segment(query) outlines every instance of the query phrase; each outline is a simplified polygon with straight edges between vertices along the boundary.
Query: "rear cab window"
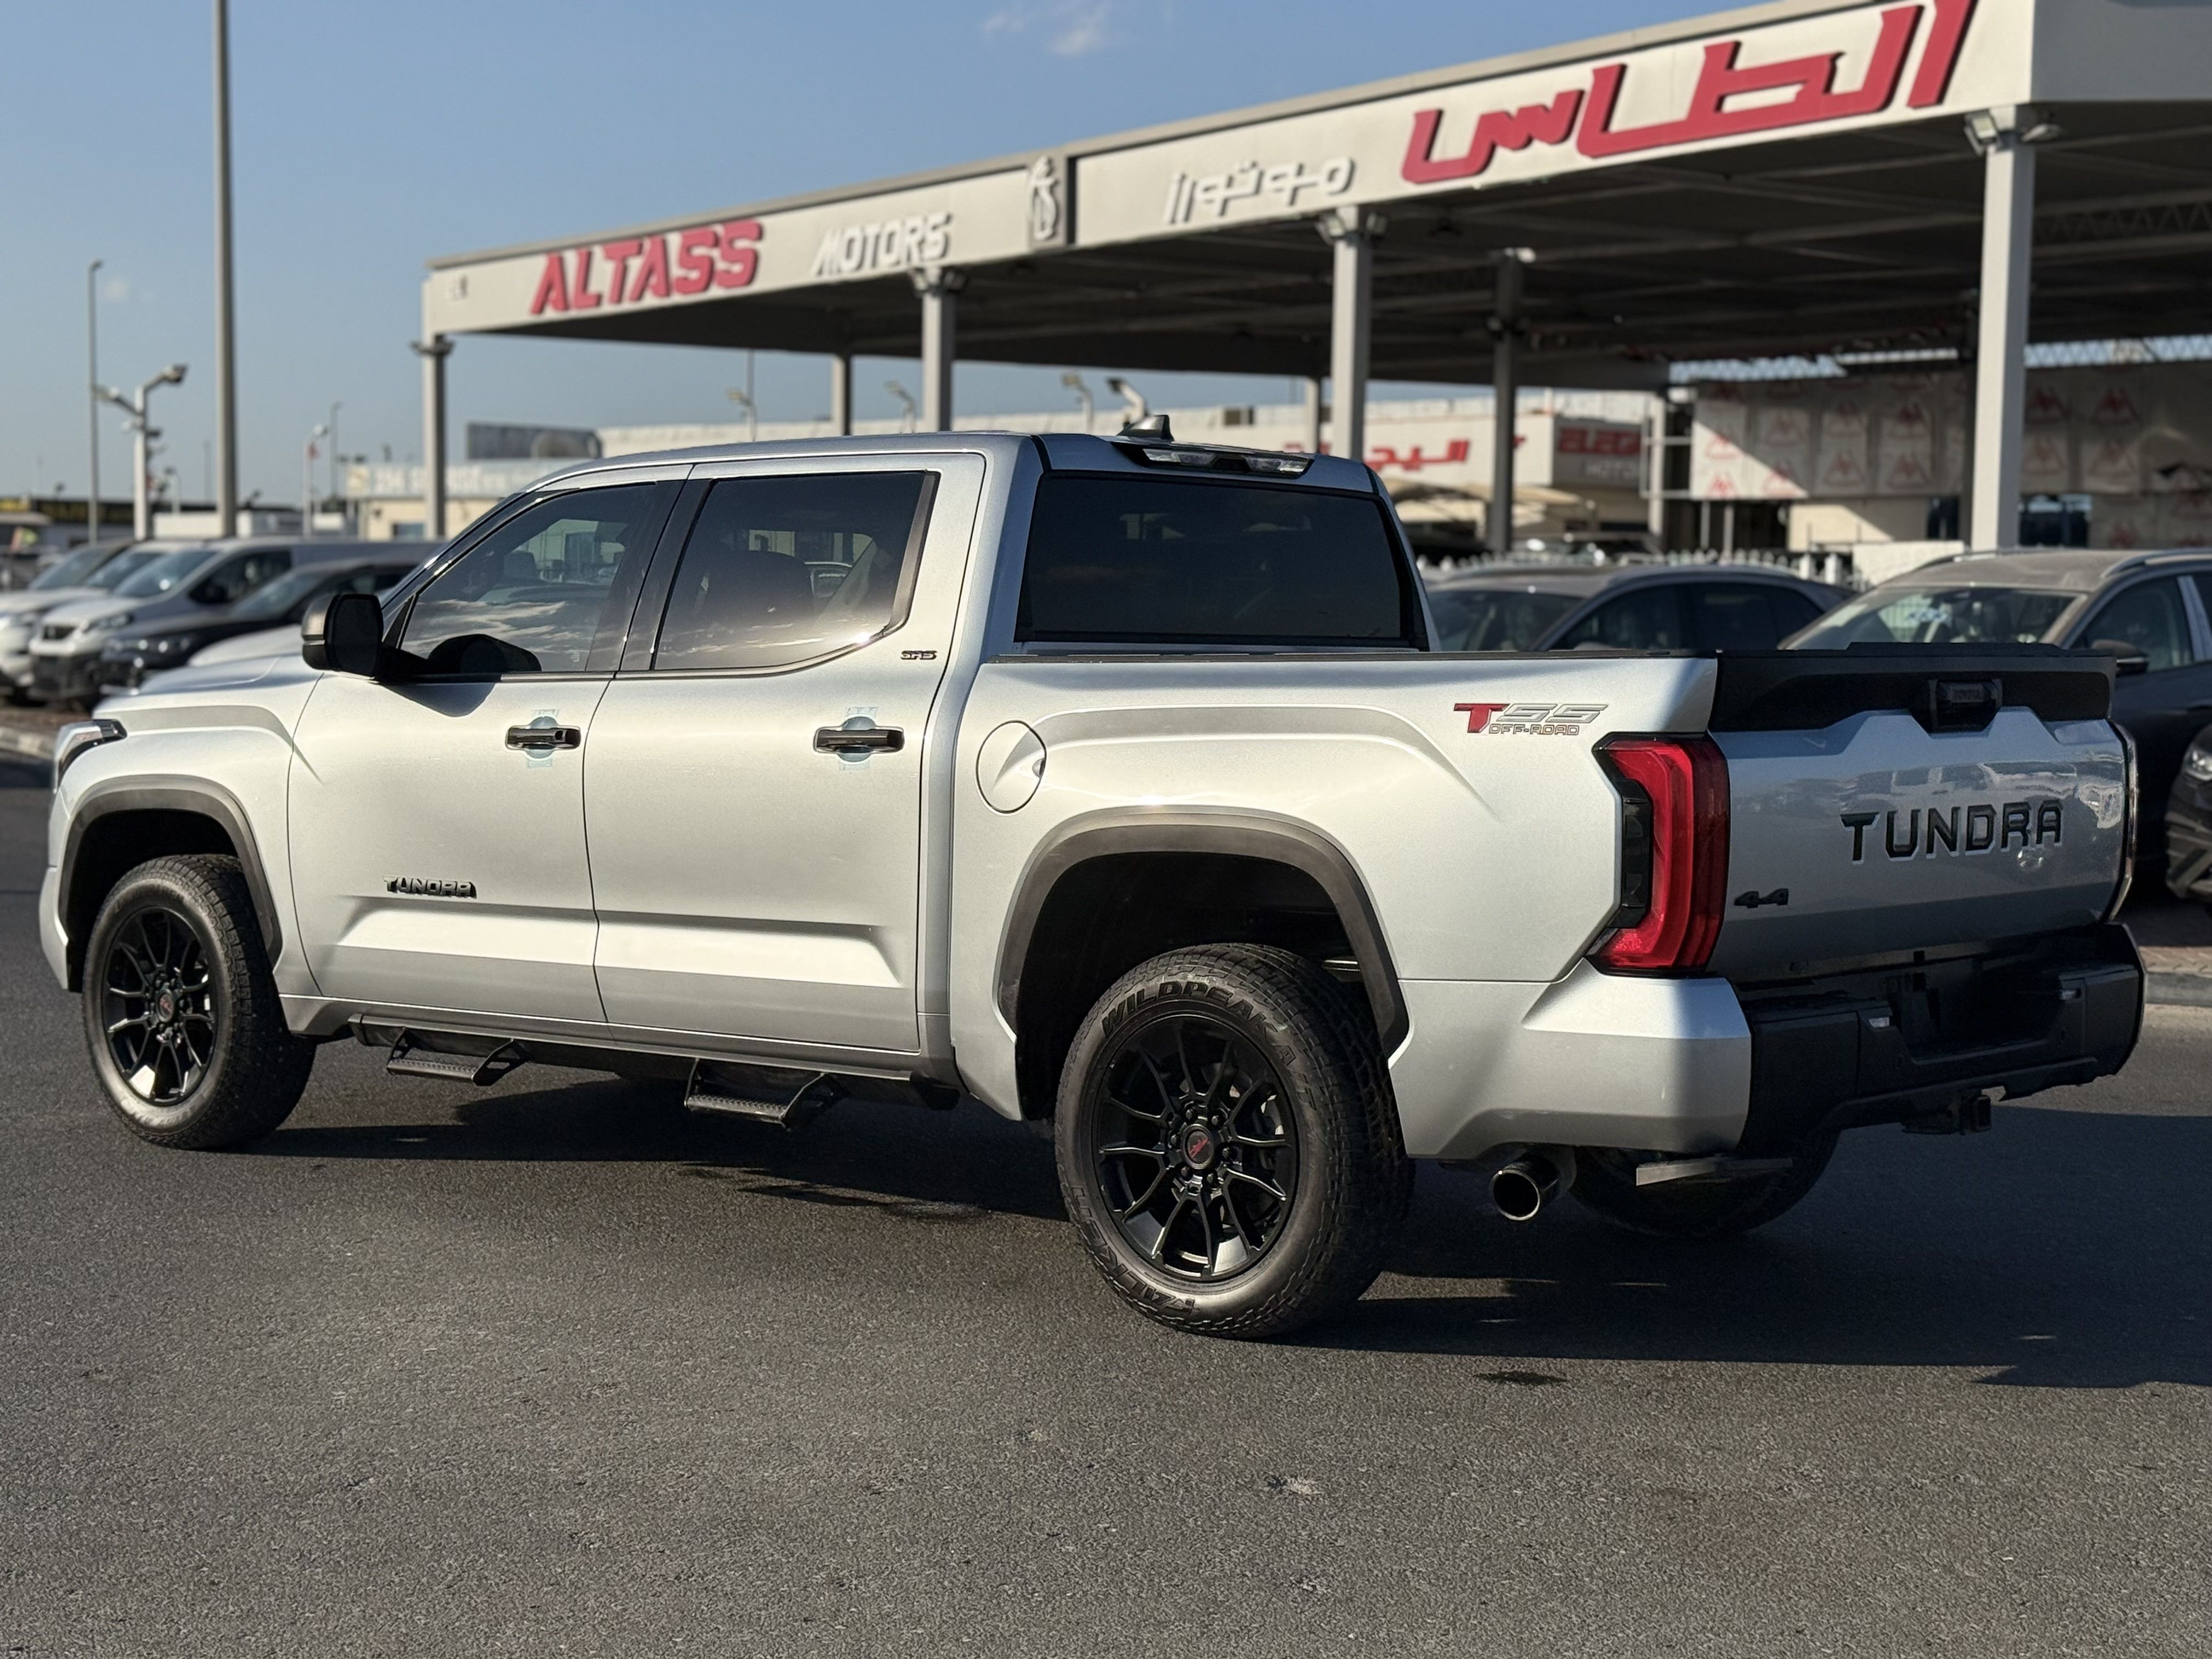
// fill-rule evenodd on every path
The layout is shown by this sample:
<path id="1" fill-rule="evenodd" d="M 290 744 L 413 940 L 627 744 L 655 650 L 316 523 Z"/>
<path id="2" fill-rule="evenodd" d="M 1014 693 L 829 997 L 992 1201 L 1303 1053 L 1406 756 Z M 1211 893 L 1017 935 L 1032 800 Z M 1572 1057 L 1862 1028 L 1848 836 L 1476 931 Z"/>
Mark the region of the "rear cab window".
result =
<path id="1" fill-rule="evenodd" d="M 1426 642 L 1415 577 L 1383 504 L 1371 495 L 1315 488 L 1128 475 L 1050 472 L 1038 483 L 1018 603 L 1016 637 L 1024 643 L 1162 649 L 1424 649 Z"/>

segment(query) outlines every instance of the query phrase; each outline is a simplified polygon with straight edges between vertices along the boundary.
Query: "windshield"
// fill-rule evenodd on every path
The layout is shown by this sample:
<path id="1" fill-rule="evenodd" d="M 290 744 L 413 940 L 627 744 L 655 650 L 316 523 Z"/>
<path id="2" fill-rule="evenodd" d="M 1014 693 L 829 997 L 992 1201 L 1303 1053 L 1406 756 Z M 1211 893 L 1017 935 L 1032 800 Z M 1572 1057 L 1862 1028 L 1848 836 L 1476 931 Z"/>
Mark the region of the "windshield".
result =
<path id="1" fill-rule="evenodd" d="M 334 572 L 327 566 L 309 565 L 278 577 L 246 599 L 239 602 L 230 613 L 233 619 L 277 618 L 321 586 L 337 581 L 343 572 Z"/>
<path id="2" fill-rule="evenodd" d="M 1437 649 L 1449 652 L 1528 650 L 1580 602 L 1573 596 L 1523 589 L 1470 587 L 1431 592 L 1429 602 L 1437 626 Z"/>
<path id="3" fill-rule="evenodd" d="M 2057 619 L 2075 603 L 2076 596 L 2068 592 L 1990 586 L 1885 587 L 1853 599 L 1787 642 L 1794 648 L 1836 649 L 1861 642 L 1936 644 L 1966 643 L 2032 643 L 2040 641 Z"/>
<path id="4" fill-rule="evenodd" d="M 163 556 L 155 550 L 135 550 L 119 555 L 94 570 L 82 585 L 102 591 L 112 590 L 127 578 Z"/>
<path id="5" fill-rule="evenodd" d="M 207 560 L 207 552 L 201 549 L 189 549 L 152 556 L 150 560 L 113 590 L 118 598 L 141 599 L 167 593 L 198 569 Z"/>
<path id="6" fill-rule="evenodd" d="M 35 579 L 28 586 L 33 591 L 48 591 L 84 585 L 86 579 L 113 554 L 109 546 L 92 546 L 80 549 L 66 556 Z"/>

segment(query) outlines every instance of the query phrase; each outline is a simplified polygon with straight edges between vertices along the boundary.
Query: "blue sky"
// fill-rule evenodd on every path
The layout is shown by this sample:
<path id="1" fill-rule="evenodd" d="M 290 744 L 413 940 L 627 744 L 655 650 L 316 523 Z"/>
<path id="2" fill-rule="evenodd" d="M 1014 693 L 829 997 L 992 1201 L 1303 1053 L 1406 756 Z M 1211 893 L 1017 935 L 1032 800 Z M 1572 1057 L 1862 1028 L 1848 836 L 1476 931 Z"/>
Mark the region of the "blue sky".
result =
<path id="1" fill-rule="evenodd" d="M 678 215 L 943 165 L 1552 44 L 1715 9 L 1680 0 L 964 0 L 709 3 L 705 0 L 232 0 L 242 485 L 274 501 L 296 500 L 303 435 L 338 400 L 341 449 L 407 459 L 419 446 L 418 378 L 409 352 L 425 258 Z M 84 266 L 101 257 L 101 372 L 110 384 L 136 384 L 173 360 L 191 366 L 185 385 L 156 393 L 156 419 L 187 492 L 199 494 L 213 416 L 209 9 L 204 0 L 10 0 L 0 33 L 12 70 L 0 155 L 10 230 L 0 284 L 0 492 L 84 484 Z M 454 449 L 466 419 L 586 424 L 728 419 L 743 365 L 730 353 L 653 347 L 469 338 L 452 359 Z M 764 418 L 802 418 L 827 411 L 821 359 L 763 354 L 756 374 Z M 965 409 L 1055 407 L 1065 400 L 1055 372 L 975 367 L 962 371 L 957 398 Z M 1155 402 L 1280 396 L 1282 383 L 1146 375 Z M 104 440 L 104 494 L 127 490 L 127 441 L 112 420 Z M 869 362 L 857 376 L 861 414 L 893 412 L 880 382 L 900 367 Z"/>

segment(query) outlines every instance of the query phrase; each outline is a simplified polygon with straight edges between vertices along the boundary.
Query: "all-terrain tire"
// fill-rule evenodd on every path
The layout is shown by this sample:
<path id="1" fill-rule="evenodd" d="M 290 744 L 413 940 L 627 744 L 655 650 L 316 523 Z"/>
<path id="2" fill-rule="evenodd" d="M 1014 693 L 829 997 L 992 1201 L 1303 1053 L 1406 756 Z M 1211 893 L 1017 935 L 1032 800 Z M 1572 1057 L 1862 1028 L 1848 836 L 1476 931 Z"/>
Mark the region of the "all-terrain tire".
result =
<path id="1" fill-rule="evenodd" d="M 1188 1333 L 1243 1338 L 1277 1337 L 1354 1303 L 1384 1266 L 1401 1232 L 1413 1185 L 1381 1048 L 1366 1009 L 1317 965 L 1285 949 L 1224 944 L 1177 950 L 1142 963 L 1105 991 L 1081 1024 L 1063 1066 L 1054 1121 L 1055 1158 L 1066 1208 L 1096 1267 L 1126 1302 L 1153 1320 Z M 1230 1173 L 1232 1162 L 1290 1182 L 1282 1203 L 1264 1197 L 1227 1218 L 1200 1194 L 1205 1260 L 1234 1264 L 1209 1279 L 1203 1267 L 1176 1272 L 1163 1251 L 1147 1252 L 1116 1213 L 1131 1187 L 1147 1178 L 1149 1152 L 1130 1154 L 1135 1170 L 1124 1186 L 1099 1153 L 1108 1121 L 1141 1122 L 1109 1102 L 1111 1087 L 1136 1088 L 1139 1107 L 1162 1103 L 1161 1144 L 1181 1133 L 1206 1161 L 1194 1168 L 1179 1149 L 1158 1164 L 1196 1193 L 1210 1174 L 1224 1193 L 1245 1177 Z M 1128 1057 L 1168 1032 L 1189 1033 L 1200 1060 L 1184 1062 L 1188 1086 L 1114 1082 L 1140 1076 Z M 1193 1242 L 1200 1237 L 1189 1213 L 1162 1228 L 1158 1246 L 1179 1225 Z M 1244 1107 L 1227 1099 L 1206 1119 L 1206 1097 L 1239 1088 Z M 1255 1079 L 1249 1089 L 1230 1075 L 1234 1058 Z M 1240 1194 L 1275 1190 L 1255 1180 L 1234 1188 Z M 1146 1060 L 1154 1080 L 1163 1067 Z"/>
<path id="2" fill-rule="evenodd" d="M 235 857 L 197 854 L 159 858 L 129 871 L 106 897 L 92 927 L 84 962 L 82 1008 L 91 1059 L 110 1106 L 134 1133 L 157 1145 L 198 1151 L 234 1147 L 261 1139 L 279 1126 L 295 1108 L 308 1080 L 316 1048 L 289 1032 L 245 876 Z"/>
<path id="3" fill-rule="evenodd" d="M 1614 1225 L 1646 1235 L 1686 1239 L 1716 1239 L 1740 1235 L 1776 1219 L 1808 1194 L 1827 1166 L 1836 1146 L 1836 1134 L 1812 1136 L 1795 1148 L 1793 1166 L 1776 1174 L 1740 1181 L 1670 1182 L 1637 1188 L 1632 1157 L 1589 1148 L 1578 1151 L 1572 1196 L 1585 1207 Z"/>

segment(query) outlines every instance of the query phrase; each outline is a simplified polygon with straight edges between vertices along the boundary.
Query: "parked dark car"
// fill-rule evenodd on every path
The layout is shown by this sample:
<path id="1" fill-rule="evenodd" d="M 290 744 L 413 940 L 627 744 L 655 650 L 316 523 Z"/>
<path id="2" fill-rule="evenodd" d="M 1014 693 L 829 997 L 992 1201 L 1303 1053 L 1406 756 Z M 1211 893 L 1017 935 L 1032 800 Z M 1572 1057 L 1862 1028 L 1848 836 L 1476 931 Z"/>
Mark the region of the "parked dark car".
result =
<path id="1" fill-rule="evenodd" d="M 2200 731 L 2184 753 L 2166 808 L 2166 882 L 2176 898 L 2197 900 L 2212 908 L 2212 725 Z"/>
<path id="2" fill-rule="evenodd" d="M 1857 596 L 1786 642 L 1793 647 L 1833 649 L 1863 641 L 1943 644 L 1971 642 L 2045 643 L 2108 651 L 2120 659 L 2112 714 L 2136 744 L 2140 810 L 2136 855 L 2144 877 L 2166 866 L 2165 811 L 2192 739 L 2212 714 L 2212 551 L 2125 552 L 2055 549 L 1957 556 L 1923 566 Z"/>
<path id="3" fill-rule="evenodd" d="M 299 623 L 313 602 L 337 590 L 382 593 L 416 568 L 421 561 L 383 559 L 373 562 L 306 564 L 275 579 L 216 617 L 180 616 L 149 628 L 127 629 L 102 649 L 99 665 L 100 685 L 106 690 L 135 689 L 148 673 L 180 665 L 204 647 L 231 637 Z"/>
<path id="4" fill-rule="evenodd" d="M 1453 651 L 1527 651 L 1600 647 L 1634 649 L 1771 649 L 1844 599 L 1841 590 L 1776 570 L 1742 565 L 1505 565 L 1435 574 L 1425 581 L 1440 648 Z"/>

